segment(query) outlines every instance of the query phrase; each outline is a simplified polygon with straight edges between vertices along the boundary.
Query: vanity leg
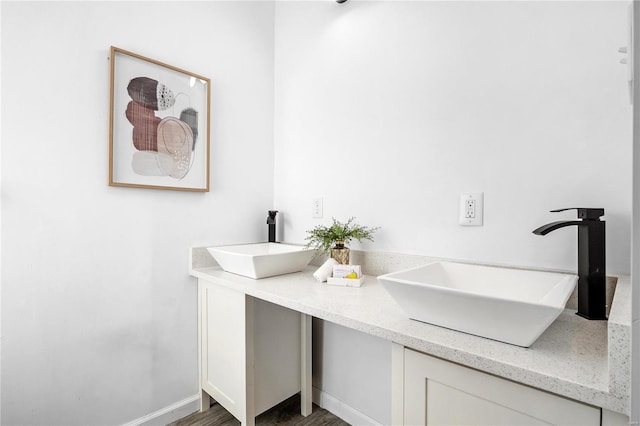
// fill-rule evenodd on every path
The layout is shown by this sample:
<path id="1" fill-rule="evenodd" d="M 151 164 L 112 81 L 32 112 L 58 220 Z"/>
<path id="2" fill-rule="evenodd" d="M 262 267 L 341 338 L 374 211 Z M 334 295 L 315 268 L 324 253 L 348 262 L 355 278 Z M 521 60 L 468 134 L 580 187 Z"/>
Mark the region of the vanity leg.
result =
<path id="1" fill-rule="evenodd" d="M 200 412 L 206 411 L 210 408 L 211 404 L 211 397 L 205 391 L 201 389 L 200 392 L 201 393 L 200 398 Z"/>
<path id="2" fill-rule="evenodd" d="M 198 373 L 200 393 L 200 404 L 199 408 L 200 412 L 208 410 L 211 404 L 211 397 L 203 389 L 202 356 L 203 350 L 202 346 L 203 324 L 203 312 L 202 305 L 205 299 L 204 297 L 205 291 L 201 282 L 201 280 L 198 280 L 198 302 L 197 306 L 198 310 L 198 325 L 197 329 L 198 337 Z"/>
<path id="3" fill-rule="evenodd" d="M 301 414 L 306 417 L 312 413 L 312 329 L 312 316 L 302 313 L 300 314 L 301 320 Z"/>
<path id="4" fill-rule="evenodd" d="M 404 346 L 396 343 L 392 343 L 392 355 L 391 353 L 392 362 L 392 424 L 397 425 L 404 425 Z"/>
<path id="5" fill-rule="evenodd" d="M 240 422 L 242 426 L 254 426 L 256 413 L 255 410 L 255 402 L 254 398 L 255 394 L 254 370 L 255 352 L 254 339 L 255 329 L 255 319 L 254 315 L 255 303 L 255 299 L 249 295 L 245 295 L 245 370 L 244 374 L 245 384 L 245 401 L 243 413 L 244 421 Z"/>

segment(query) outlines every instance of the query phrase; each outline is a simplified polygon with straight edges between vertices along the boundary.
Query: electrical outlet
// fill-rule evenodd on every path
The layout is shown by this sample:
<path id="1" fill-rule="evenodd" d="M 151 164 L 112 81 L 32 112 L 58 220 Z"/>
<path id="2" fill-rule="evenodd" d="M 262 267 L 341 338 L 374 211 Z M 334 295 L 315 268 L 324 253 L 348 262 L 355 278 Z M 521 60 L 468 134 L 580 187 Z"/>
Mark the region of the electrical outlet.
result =
<path id="1" fill-rule="evenodd" d="M 463 193 L 460 197 L 460 203 L 459 224 L 465 226 L 483 226 L 483 192 L 479 193 Z"/>
<path id="2" fill-rule="evenodd" d="M 321 197 L 314 197 L 312 201 L 312 218 L 322 218 L 323 216 L 323 198 Z"/>
<path id="3" fill-rule="evenodd" d="M 475 199 L 465 199 L 464 203 L 465 207 L 465 218 L 467 219 L 471 219 L 475 218 L 476 214 L 476 203 Z"/>

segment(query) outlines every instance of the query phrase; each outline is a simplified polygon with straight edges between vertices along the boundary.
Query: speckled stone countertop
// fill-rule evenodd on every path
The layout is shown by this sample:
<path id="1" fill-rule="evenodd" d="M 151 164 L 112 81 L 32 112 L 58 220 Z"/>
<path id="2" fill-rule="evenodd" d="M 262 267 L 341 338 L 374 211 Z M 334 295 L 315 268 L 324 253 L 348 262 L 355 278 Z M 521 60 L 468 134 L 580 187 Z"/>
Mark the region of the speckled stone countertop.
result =
<path id="1" fill-rule="evenodd" d="M 311 276 L 317 267 L 311 265 L 304 272 L 256 280 L 224 272 L 200 247 L 191 250 L 190 274 L 194 276 L 303 313 L 388 340 L 432 355 L 573 399 L 628 415 L 630 387 L 630 337 L 631 313 L 629 276 L 618 277 L 615 295 L 608 321 L 588 321 L 574 314 L 574 310 L 566 309 L 530 348 L 523 348 L 411 320 L 388 294 L 374 276 L 366 276 L 364 285 L 360 288 L 337 287 L 319 283 Z"/>

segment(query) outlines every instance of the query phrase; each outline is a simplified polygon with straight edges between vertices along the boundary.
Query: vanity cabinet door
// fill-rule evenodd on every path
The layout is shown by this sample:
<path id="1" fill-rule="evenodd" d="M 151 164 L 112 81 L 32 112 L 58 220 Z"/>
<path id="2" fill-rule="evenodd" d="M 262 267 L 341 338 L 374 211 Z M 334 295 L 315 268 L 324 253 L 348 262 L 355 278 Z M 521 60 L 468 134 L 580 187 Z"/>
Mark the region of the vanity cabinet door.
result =
<path id="1" fill-rule="evenodd" d="M 242 293 L 201 280 L 199 280 L 199 289 L 200 313 L 199 317 L 200 335 L 200 372 L 201 388 L 234 416 L 244 423 L 247 410 L 252 413 L 252 375 L 247 376 L 247 354 L 252 355 L 254 351 L 247 344 L 247 327 L 252 328 L 253 324 L 251 305 L 247 310 L 246 296 Z M 249 337 L 253 335 L 250 330 Z"/>
<path id="2" fill-rule="evenodd" d="M 596 426 L 600 425 L 600 409 L 507 380 L 469 368 L 423 354 L 406 348 L 404 354 L 404 425 L 411 425 L 522 425 L 563 425 Z"/>

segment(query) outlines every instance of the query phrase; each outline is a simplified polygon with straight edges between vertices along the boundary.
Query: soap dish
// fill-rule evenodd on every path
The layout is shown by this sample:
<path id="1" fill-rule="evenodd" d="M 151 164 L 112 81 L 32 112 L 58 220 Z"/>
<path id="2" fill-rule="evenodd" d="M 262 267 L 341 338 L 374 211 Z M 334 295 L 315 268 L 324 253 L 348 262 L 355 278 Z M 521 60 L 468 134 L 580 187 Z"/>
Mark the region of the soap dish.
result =
<path id="1" fill-rule="evenodd" d="M 349 287 L 361 287 L 364 282 L 364 277 L 358 278 L 338 278 L 328 277 L 327 280 L 327 284 L 331 285 Z"/>

